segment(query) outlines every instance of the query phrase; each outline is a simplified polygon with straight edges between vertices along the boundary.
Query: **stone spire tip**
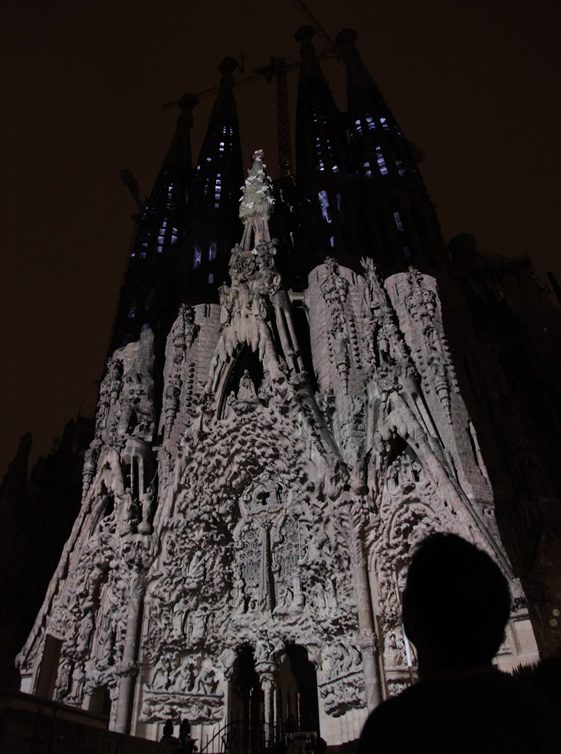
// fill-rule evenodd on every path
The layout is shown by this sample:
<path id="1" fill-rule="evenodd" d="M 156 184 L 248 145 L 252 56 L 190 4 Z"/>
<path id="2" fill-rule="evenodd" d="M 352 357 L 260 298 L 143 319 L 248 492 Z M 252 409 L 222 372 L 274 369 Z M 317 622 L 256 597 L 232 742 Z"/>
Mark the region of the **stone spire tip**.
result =
<path id="1" fill-rule="evenodd" d="M 355 30 L 351 29 L 342 29 L 337 35 L 335 39 L 336 42 L 339 47 L 344 48 L 342 47 L 353 46 L 356 42 L 359 35 Z"/>
<path id="2" fill-rule="evenodd" d="M 239 215 L 244 224 L 244 231 L 241 247 L 248 250 L 251 245 L 255 247 L 261 242 L 270 240 L 268 221 L 274 201 L 271 179 L 266 172 L 266 166 L 264 162 L 264 152 L 261 148 L 253 151 L 253 161 L 242 189 Z"/>
<path id="3" fill-rule="evenodd" d="M 306 25 L 302 25 L 296 32 L 294 36 L 295 41 L 300 42 L 303 46 L 307 44 L 311 44 L 311 40 L 315 35 L 315 30 L 313 27 Z"/>

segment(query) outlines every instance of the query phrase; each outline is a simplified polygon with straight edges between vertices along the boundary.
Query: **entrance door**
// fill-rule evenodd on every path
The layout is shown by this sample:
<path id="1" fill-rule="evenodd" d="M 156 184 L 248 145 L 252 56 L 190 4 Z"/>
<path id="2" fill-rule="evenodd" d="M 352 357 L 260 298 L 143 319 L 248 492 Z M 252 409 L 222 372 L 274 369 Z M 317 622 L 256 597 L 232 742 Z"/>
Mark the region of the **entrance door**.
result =
<path id="1" fill-rule="evenodd" d="M 319 716 L 316 673 L 304 647 L 291 644 L 286 647 L 274 674 L 274 684 L 273 697 L 268 696 L 267 706 L 270 711 L 271 721 L 265 724 L 265 695 L 256 669 L 253 653 L 250 647 L 244 647 L 239 651 L 232 676 L 229 709 L 229 724 L 226 731 L 226 754 L 260 754 L 275 747 L 290 754 L 301 754 L 316 750 L 319 734 Z"/>
<path id="2" fill-rule="evenodd" d="M 277 705 L 280 726 L 286 735 L 293 734 L 297 732 L 314 732 L 319 735 L 319 716 L 317 682 L 315 668 L 309 660 L 306 649 L 301 646 L 291 644 L 287 646 L 279 667 L 278 676 Z"/>
<path id="3" fill-rule="evenodd" d="M 263 694 L 255 667 L 253 653 L 250 647 L 242 647 L 238 654 L 234 667 L 231 684 L 229 724 L 226 740 L 226 751 L 234 752 L 242 754 L 260 754 L 264 749 L 264 734 L 263 719 L 264 713 Z"/>

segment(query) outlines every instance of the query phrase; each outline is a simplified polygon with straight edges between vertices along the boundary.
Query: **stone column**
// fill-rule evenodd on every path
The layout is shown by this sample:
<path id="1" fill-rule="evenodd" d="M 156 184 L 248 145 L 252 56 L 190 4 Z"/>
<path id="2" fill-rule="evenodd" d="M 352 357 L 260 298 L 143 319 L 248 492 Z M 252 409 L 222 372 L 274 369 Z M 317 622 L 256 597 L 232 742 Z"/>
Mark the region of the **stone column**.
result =
<path id="1" fill-rule="evenodd" d="M 348 528 L 350 544 L 350 550 L 354 573 L 354 579 L 361 649 L 365 682 L 366 703 L 369 710 L 375 708 L 383 699 L 381 688 L 379 664 L 378 660 L 379 644 L 377 636 L 368 575 L 368 570 L 362 535 L 362 509 L 360 501 L 347 500 L 345 506 L 348 516 Z"/>
<path id="2" fill-rule="evenodd" d="M 261 608 L 264 610 L 272 611 L 274 607 L 274 589 L 272 579 L 269 524 L 266 520 L 261 527 L 261 563 L 260 586 L 260 598 Z"/>
<path id="3" fill-rule="evenodd" d="M 272 668 L 267 666 L 267 669 L 255 668 L 259 674 L 260 682 L 264 695 L 264 724 L 265 744 L 268 749 L 274 744 L 275 738 L 275 699 L 277 686 L 274 672 Z"/>
<path id="4" fill-rule="evenodd" d="M 143 604 L 143 598 L 145 589 L 144 574 L 138 570 L 131 574 L 131 589 L 127 614 L 127 624 L 122 657 L 120 665 L 115 728 L 116 732 L 125 734 L 129 732 L 134 686 L 137 673 L 137 665 L 136 665 L 139 635 Z"/>
<path id="5" fill-rule="evenodd" d="M 287 335 L 286 328 L 286 324 L 284 319 L 282 310 L 278 303 L 274 303 L 275 318 L 282 348 L 285 354 L 287 360 L 290 364 L 290 359 L 294 352 L 293 348 L 290 344 Z M 289 365 L 293 367 L 293 364 Z"/>

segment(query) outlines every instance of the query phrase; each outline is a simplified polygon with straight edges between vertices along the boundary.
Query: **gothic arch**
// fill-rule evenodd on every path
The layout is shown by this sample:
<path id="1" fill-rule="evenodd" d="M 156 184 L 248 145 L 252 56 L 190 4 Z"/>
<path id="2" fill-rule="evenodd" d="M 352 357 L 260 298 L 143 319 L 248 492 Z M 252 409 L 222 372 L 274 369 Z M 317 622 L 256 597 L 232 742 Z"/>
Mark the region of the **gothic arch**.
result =
<path id="1" fill-rule="evenodd" d="M 238 394 L 240 383 L 246 370 L 253 383 L 257 395 L 264 379 L 265 373 L 263 364 L 257 353 L 248 345 L 239 344 L 234 354 L 224 366 L 224 372 L 222 376 L 216 393 L 217 413 L 217 418 L 224 418 L 225 408 L 226 401 L 231 393 Z"/>

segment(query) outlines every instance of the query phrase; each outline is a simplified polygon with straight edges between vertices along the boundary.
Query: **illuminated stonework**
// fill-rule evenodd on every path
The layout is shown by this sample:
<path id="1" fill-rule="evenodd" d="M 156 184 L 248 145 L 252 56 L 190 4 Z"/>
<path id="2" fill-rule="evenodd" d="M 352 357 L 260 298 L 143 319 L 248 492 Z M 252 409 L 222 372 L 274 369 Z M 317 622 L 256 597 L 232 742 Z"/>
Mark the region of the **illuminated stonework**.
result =
<path id="1" fill-rule="evenodd" d="M 291 713 L 318 719 L 320 734 L 333 746 L 356 738 L 369 708 L 411 682 L 415 660 L 400 623 L 400 594 L 411 548 L 432 530 L 456 532 L 490 552 L 510 579 L 516 605 L 498 661 L 505 669 L 538 657 L 522 594 L 499 543 L 490 485 L 476 436 L 461 395 L 443 329 L 440 299 L 435 279 L 412 268 L 381 281 L 371 260 L 364 260 L 361 275 L 329 258 L 312 270 L 303 296 L 284 289 L 267 224 L 273 199 L 260 152 L 255 153 L 240 210 L 246 231 L 230 255 L 230 283 L 220 289 L 220 304 L 182 305 L 168 336 L 162 382 L 155 379 L 152 331 L 112 354 L 100 390 L 95 437 L 85 462 L 82 508 L 32 632 L 19 657 L 23 688 L 87 709 L 110 703 L 110 728 L 157 740 L 166 719 L 189 718 L 202 745 L 230 721 L 245 719 L 250 702 L 240 689 L 253 672 L 258 679 L 260 713 L 266 737 L 272 737 Z M 308 316 L 315 382 L 305 371 L 292 316 L 296 299 Z"/>

